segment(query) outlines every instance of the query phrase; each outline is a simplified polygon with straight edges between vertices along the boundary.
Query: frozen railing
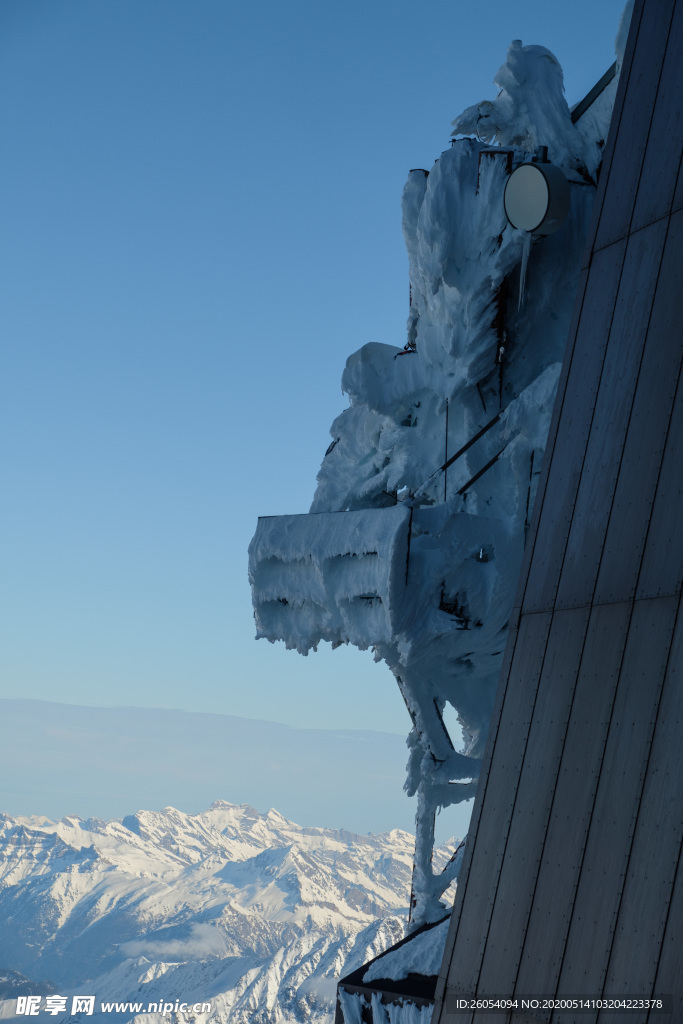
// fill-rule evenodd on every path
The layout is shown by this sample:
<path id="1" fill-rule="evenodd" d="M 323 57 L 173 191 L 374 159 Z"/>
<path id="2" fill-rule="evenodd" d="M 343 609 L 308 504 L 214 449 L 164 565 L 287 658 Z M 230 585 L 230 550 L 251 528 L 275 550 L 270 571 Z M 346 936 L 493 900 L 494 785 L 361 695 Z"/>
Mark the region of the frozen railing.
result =
<path id="1" fill-rule="evenodd" d="M 448 469 L 470 450 L 472 446 L 500 421 L 505 410 L 501 410 L 487 423 L 478 431 L 437 469 L 433 472 L 415 493 L 414 498 L 420 498 L 437 475 L 441 473 L 447 474 Z M 457 489 L 457 495 L 464 495 L 476 481 L 494 465 L 509 443 L 509 438 L 501 449 L 478 471 L 463 485 Z M 444 501 L 448 495 L 444 484 Z M 448 421 L 446 417 L 446 435 L 448 431 Z"/>

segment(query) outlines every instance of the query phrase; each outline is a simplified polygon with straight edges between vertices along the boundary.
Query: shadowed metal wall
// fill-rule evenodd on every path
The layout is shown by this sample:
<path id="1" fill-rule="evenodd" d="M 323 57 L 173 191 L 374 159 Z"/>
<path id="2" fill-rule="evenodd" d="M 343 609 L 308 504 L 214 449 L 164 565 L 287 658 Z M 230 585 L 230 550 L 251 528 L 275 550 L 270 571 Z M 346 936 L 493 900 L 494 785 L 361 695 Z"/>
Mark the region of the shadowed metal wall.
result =
<path id="1" fill-rule="evenodd" d="M 683 0 L 636 0 L 627 49 L 532 527 L 437 994 L 433 1024 L 469 1021 L 470 1013 L 452 1013 L 454 995 L 674 995 L 674 1016 L 639 1013 L 554 1013 L 551 1021 L 683 1021 L 683 615 L 679 615 L 683 561 L 683 386 L 679 381 L 683 351 L 683 176 L 681 172 L 683 84 Z M 511 1015 L 485 1014 L 482 1020 L 549 1021 L 552 1015 L 518 1010 Z"/>

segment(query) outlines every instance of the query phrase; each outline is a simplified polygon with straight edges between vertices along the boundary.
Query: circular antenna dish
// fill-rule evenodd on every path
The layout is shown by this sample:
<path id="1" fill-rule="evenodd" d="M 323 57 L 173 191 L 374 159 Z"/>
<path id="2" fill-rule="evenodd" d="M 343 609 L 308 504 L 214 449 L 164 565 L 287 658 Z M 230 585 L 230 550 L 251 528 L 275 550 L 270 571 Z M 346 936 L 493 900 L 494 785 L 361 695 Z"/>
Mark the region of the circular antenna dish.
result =
<path id="1" fill-rule="evenodd" d="M 516 168 L 509 177 L 505 188 L 504 199 L 505 214 L 513 227 L 535 234 L 548 235 L 557 230 L 563 223 L 567 216 L 569 208 L 569 185 L 562 171 L 550 163 L 535 162 L 523 164 Z"/>

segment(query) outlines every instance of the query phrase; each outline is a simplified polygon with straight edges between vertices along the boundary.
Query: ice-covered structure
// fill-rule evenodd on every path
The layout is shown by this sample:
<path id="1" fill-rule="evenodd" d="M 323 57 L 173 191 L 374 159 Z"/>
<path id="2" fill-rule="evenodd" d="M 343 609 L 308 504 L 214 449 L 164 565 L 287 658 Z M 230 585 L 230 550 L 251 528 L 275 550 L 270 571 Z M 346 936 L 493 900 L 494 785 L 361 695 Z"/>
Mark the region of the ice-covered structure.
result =
<path id="1" fill-rule="evenodd" d="M 511 632 L 435 997 L 432 1023 L 579 1024 L 589 1021 L 683 1021 L 683 745 L 683 532 L 680 525 L 683 488 L 683 331 L 680 324 L 683 269 L 683 4 L 680 0 L 636 0 L 582 271 L 537 503 L 511 617 Z"/>
<path id="2" fill-rule="evenodd" d="M 455 139 L 430 170 L 411 170 L 403 195 L 403 229 L 410 262 L 410 308 L 405 348 L 369 343 L 348 358 L 342 381 L 350 406 L 335 420 L 309 515 L 261 518 L 249 551 L 257 635 L 307 654 L 322 641 L 370 649 L 391 668 L 412 720 L 406 790 L 417 797 L 416 848 L 411 905 L 411 930 L 443 918 L 441 897 L 458 872 L 462 850 L 436 875 L 430 863 L 437 810 L 472 797 L 475 790 L 566 339 L 618 69 L 572 114 L 564 98 L 561 67 L 549 50 L 515 41 L 495 79 L 501 90 L 496 100 L 471 107 L 454 121 Z M 547 237 L 535 237 L 508 224 L 503 203 L 505 184 L 515 167 L 544 157 L 541 146 L 570 183 L 570 209 L 563 227 Z M 443 723 L 446 704 L 455 709 L 464 739 L 459 745 Z"/>

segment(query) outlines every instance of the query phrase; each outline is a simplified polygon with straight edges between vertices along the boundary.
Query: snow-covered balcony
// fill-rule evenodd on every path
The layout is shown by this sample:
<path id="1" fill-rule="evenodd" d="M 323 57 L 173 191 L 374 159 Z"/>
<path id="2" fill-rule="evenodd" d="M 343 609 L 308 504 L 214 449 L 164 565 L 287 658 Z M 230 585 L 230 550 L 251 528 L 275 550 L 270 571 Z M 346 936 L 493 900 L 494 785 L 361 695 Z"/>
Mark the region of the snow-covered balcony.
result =
<path id="1" fill-rule="evenodd" d="M 249 568 L 258 638 L 284 641 L 287 647 L 306 654 L 323 640 L 334 644 L 351 643 L 362 649 L 390 640 L 396 633 L 397 617 L 405 588 L 410 525 L 410 508 L 399 504 L 388 508 L 259 518 L 256 532 L 249 549 Z"/>

